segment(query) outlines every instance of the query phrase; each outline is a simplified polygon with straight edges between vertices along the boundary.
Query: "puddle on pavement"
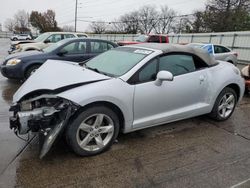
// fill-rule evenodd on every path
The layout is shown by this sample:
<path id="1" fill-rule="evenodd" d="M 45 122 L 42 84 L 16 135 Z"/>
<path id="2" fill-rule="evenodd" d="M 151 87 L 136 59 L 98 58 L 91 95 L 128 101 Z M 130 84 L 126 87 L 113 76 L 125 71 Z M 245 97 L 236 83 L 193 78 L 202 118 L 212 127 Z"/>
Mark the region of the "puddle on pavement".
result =
<path id="1" fill-rule="evenodd" d="M 58 187 L 67 185 L 72 187 L 76 186 L 81 187 L 81 186 L 90 187 L 104 181 L 102 178 L 106 178 L 112 182 L 112 177 L 117 177 L 116 181 L 123 181 L 122 177 L 130 177 L 133 181 L 132 175 L 142 171 L 145 165 L 140 163 L 140 159 L 145 156 L 161 160 L 161 155 L 160 151 L 162 147 L 168 150 L 181 150 L 183 145 L 188 148 L 194 144 L 198 140 L 205 142 L 202 137 L 206 137 L 206 133 L 211 131 L 206 124 L 207 119 L 203 120 L 204 116 L 175 123 L 172 123 L 167 126 L 160 126 L 124 135 L 120 135 L 118 144 L 114 144 L 109 152 L 93 157 L 78 157 L 70 151 L 64 140 L 60 140 L 51 150 L 47 156 L 42 160 L 39 159 L 38 147 L 38 141 L 36 138 L 17 159 L 9 167 L 4 174 L 2 184 L 7 185 L 21 187 L 34 187 L 54 186 Z M 221 127 L 229 125 L 228 129 L 231 131 L 239 130 L 236 126 L 247 126 L 250 116 L 248 104 L 250 104 L 250 97 L 246 96 L 238 108 L 233 118 L 221 125 Z M 20 82 L 0 79 L 0 90 L 1 94 L 0 105 L 7 109 L 12 100 L 13 93 L 21 86 Z M 148 186 L 153 186 L 143 175 L 140 179 Z M 154 156 L 153 151 L 160 155 Z M 151 152 L 153 156 L 146 156 Z M 216 132 L 212 134 L 220 134 L 220 132 Z M 140 181 L 137 185 L 142 185 Z M 195 147 L 200 148 L 197 144 Z M 246 112 L 243 108 L 247 108 Z M 171 155 L 166 153 L 166 156 Z M 187 143 L 184 142 L 185 138 Z M 191 151 L 194 153 L 197 151 Z"/>
<path id="2" fill-rule="evenodd" d="M 10 80 L 6 80 L 8 79 L 1 81 L 0 87 L 0 91 L 2 91 L 2 98 L 4 101 L 5 102 L 9 104 L 12 102 L 12 98 L 14 94 L 21 85 L 21 82 L 20 81 Z"/>

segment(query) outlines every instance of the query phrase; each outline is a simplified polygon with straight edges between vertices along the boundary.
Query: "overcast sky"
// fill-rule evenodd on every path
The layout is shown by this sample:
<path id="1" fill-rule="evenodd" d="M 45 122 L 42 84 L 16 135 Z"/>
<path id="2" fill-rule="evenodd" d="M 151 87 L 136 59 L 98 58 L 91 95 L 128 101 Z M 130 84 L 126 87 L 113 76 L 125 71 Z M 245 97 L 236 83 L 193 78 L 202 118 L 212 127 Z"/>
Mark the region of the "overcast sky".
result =
<path id="1" fill-rule="evenodd" d="M 85 20 L 93 21 L 102 20 L 107 21 L 111 21 L 126 13 L 137 9 L 144 5 L 153 5 L 159 8 L 163 5 L 167 5 L 171 8 L 175 10 L 180 14 L 188 14 L 194 12 L 192 10 L 203 9 L 205 4 L 206 0 L 78 0 L 78 19 Z M 30 13 L 33 10 L 41 11 L 45 11 L 48 9 L 53 9 L 56 13 L 56 19 L 60 26 L 67 25 L 74 25 L 74 20 L 75 4 L 76 0 L 1 0 L 0 13 L 0 22 L 3 26 L 5 21 L 8 18 L 12 18 L 15 13 L 19 10 L 23 9 Z M 78 25 L 77 30 L 82 31 L 86 31 L 88 28 L 88 23 L 80 21 L 78 21 Z"/>

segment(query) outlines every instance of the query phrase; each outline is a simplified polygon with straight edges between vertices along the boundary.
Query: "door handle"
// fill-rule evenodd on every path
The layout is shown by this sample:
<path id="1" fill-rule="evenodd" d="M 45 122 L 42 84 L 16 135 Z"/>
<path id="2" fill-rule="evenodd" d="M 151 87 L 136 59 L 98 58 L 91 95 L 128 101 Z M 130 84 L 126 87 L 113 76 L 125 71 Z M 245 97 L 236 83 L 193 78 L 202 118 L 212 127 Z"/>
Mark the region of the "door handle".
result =
<path id="1" fill-rule="evenodd" d="M 201 83 L 205 81 L 205 77 L 206 76 L 202 75 L 199 77 L 200 83 Z"/>
<path id="2" fill-rule="evenodd" d="M 205 80 L 205 76 L 203 75 L 200 76 L 200 81 L 204 81 Z"/>

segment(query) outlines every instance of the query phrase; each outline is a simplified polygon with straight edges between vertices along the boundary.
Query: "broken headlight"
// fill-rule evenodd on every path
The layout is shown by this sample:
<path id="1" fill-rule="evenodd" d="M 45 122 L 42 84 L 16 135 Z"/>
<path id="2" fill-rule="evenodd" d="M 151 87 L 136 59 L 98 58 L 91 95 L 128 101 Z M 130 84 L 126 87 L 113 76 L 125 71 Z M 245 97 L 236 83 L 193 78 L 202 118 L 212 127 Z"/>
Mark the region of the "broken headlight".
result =
<path id="1" fill-rule="evenodd" d="M 23 111 L 30 111 L 37 108 L 46 107 L 44 106 L 48 107 L 57 106 L 62 103 L 63 99 L 57 97 L 52 95 L 50 96 L 46 95 L 46 96 L 41 95 L 41 96 L 33 98 L 29 100 L 27 100 L 20 102 L 20 110 Z"/>

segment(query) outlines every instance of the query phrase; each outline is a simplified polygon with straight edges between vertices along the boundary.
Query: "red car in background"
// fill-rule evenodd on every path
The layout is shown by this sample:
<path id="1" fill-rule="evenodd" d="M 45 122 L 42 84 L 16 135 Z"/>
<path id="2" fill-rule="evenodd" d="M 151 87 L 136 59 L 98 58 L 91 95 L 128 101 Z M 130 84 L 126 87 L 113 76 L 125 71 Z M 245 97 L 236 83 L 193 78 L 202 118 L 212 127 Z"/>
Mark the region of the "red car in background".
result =
<path id="1" fill-rule="evenodd" d="M 169 39 L 167 35 L 162 35 L 157 34 L 153 35 L 141 35 L 136 38 L 135 41 L 120 41 L 119 40 L 118 45 L 122 46 L 127 45 L 143 43 L 169 43 Z"/>

